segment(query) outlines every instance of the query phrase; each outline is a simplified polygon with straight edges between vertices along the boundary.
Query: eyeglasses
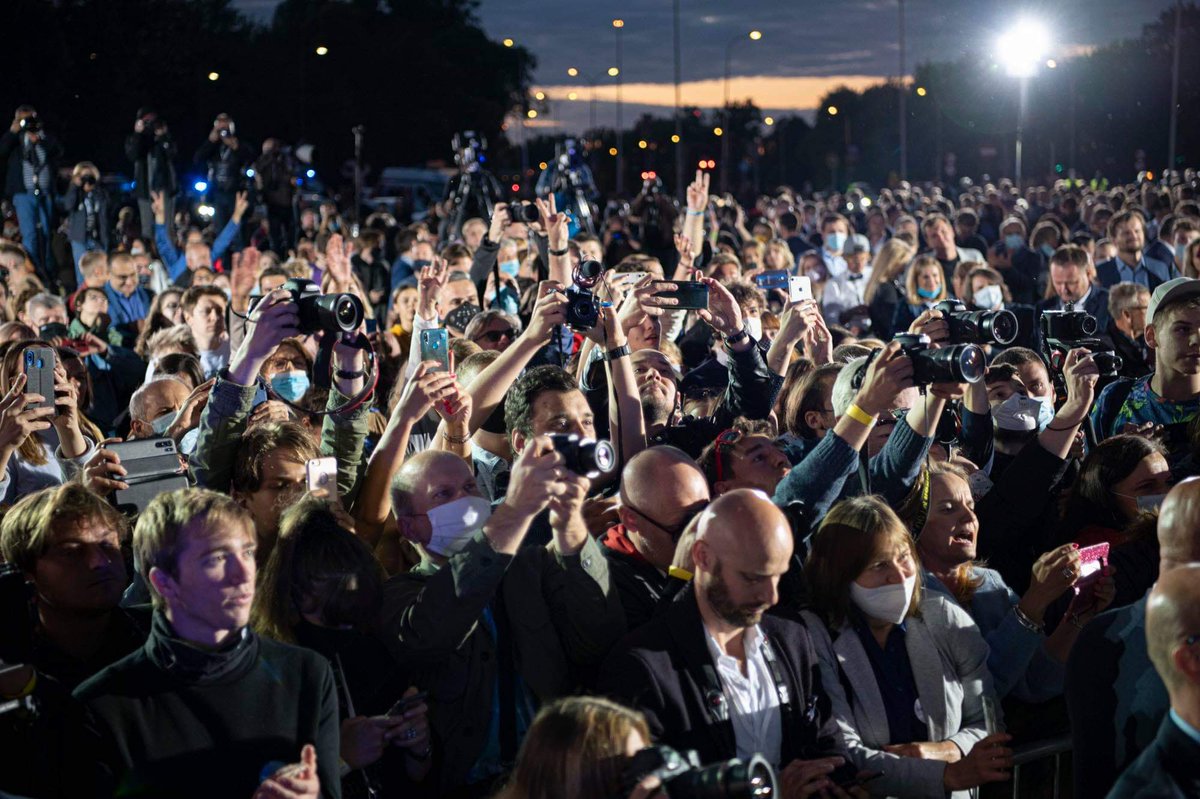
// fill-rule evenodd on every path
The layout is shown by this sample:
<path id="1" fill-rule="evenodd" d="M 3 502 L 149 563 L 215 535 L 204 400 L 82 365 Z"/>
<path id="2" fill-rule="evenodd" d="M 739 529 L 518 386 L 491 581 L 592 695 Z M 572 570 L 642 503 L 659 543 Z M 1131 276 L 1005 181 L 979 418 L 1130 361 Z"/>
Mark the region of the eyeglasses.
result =
<path id="1" fill-rule="evenodd" d="M 744 433 L 740 430 L 730 428 L 720 433 L 716 438 L 715 447 L 716 478 L 718 483 L 724 479 L 724 469 L 723 465 L 724 455 L 733 449 L 742 438 Z"/>
<path id="2" fill-rule="evenodd" d="M 634 507 L 630 504 L 622 500 L 622 506 L 648 521 L 653 525 L 669 535 L 673 541 L 677 541 L 684 531 L 692 521 L 703 509 L 703 507 L 698 507 L 693 510 L 688 511 L 677 525 L 669 527 L 661 523 L 652 517 Z"/>
<path id="3" fill-rule="evenodd" d="M 511 340 L 515 336 L 515 332 L 511 327 L 500 330 L 495 330 L 486 332 L 479 335 L 474 339 L 476 341 L 485 340 L 489 343 L 498 343 L 502 338 L 507 337 Z"/>

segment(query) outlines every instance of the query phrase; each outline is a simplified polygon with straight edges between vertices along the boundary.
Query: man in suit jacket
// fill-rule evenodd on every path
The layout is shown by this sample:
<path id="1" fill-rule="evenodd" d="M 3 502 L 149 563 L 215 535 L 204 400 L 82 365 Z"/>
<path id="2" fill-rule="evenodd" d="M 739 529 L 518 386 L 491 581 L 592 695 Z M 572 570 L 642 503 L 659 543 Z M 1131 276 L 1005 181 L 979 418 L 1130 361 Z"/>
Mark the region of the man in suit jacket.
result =
<path id="1" fill-rule="evenodd" d="M 1144 333 L 1151 291 L 1140 284 L 1121 282 L 1109 289 L 1109 305 L 1110 321 L 1106 332 L 1113 343 L 1115 352 L 1123 360 L 1118 376 L 1136 379 L 1152 372 L 1151 353 L 1145 341 Z"/>
<path id="2" fill-rule="evenodd" d="M 1146 233 L 1142 216 L 1134 211 L 1125 211 L 1113 216 L 1108 225 L 1108 235 L 1117 247 L 1116 257 L 1097 264 L 1097 278 L 1101 286 L 1108 288 L 1120 282 L 1132 282 L 1145 286 L 1152 292 L 1158 285 L 1181 275 L 1174 264 L 1150 257 L 1145 251 Z"/>
<path id="3" fill-rule="evenodd" d="M 691 552 L 694 563 L 693 585 L 683 591 L 671 606 L 625 640 L 605 662 L 599 682 L 601 690 L 644 713 L 654 739 L 676 748 L 696 750 L 704 763 L 759 754 L 779 768 L 784 796 L 805 787 L 817 790 L 830 785 L 831 773 L 846 763 L 827 695 L 821 689 L 818 665 L 807 629 L 801 624 L 763 615 L 778 600 L 778 581 L 788 568 L 794 542 L 785 516 L 760 492 L 740 488 L 722 496 L 702 515 Z"/>
<path id="4" fill-rule="evenodd" d="M 1040 301 L 1037 305 L 1039 324 L 1042 312 L 1064 310 L 1069 303 L 1075 310 L 1085 310 L 1096 319 L 1097 337 L 1102 338 L 1109 324 L 1108 291 L 1091 283 L 1087 274 L 1088 258 L 1086 251 L 1076 245 L 1065 245 L 1057 250 L 1051 258 L 1050 275 L 1056 296 Z"/>
<path id="5" fill-rule="evenodd" d="M 1200 661 L 1196 648 L 1200 641 L 1200 564 L 1192 563 L 1177 568 L 1162 576 L 1149 595 L 1146 611 L 1146 638 L 1149 655 L 1170 696 L 1170 709 L 1154 741 L 1124 773 L 1108 795 L 1112 799 L 1128 797 L 1194 797 L 1200 794 Z"/>

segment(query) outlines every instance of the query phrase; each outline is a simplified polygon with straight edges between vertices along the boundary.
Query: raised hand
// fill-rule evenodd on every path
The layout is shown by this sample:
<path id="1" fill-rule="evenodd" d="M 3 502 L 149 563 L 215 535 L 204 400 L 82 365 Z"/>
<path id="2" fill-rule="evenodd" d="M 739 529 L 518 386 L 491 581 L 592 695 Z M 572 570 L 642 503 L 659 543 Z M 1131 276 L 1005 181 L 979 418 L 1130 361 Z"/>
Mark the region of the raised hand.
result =
<path id="1" fill-rule="evenodd" d="M 433 361 L 425 361 L 418 365 L 412 377 L 405 386 L 400 398 L 392 412 L 392 421 L 396 424 L 414 424 L 426 415 L 435 404 L 454 397 L 459 391 L 454 374 L 441 371 L 428 371 L 438 365 Z"/>
<path id="2" fill-rule="evenodd" d="M 332 280 L 343 290 L 352 283 L 353 277 L 350 257 L 353 244 L 344 240 L 340 233 L 333 233 L 327 241 L 325 251 L 325 266 Z"/>
<path id="3" fill-rule="evenodd" d="M 418 279 L 418 296 L 417 315 L 428 322 L 437 318 L 437 300 L 441 290 L 447 284 L 449 273 L 447 264 L 441 258 L 435 257 L 429 265 L 422 267 Z"/>
<path id="4" fill-rule="evenodd" d="M 697 170 L 695 178 L 687 189 L 687 208 L 690 213 L 703 212 L 706 207 L 708 200 L 711 175 L 701 170 Z"/>
<path id="5" fill-rule="evenodd" d="M 732 336 L 742 329 L 743 321 L 740 307 L 730 292 L 715 279 L 706 277 L 701 280 L 709 287 L 709 308 L 697 311 L 699 317 L 712 326 L 715 331 L 724 337 Z"/>
<path id="6" fill-rule="evenodd" d="M 247 192 L 243 191 L 237 193 L 235 197 L 235 207 L 230 221 L 240 224 L 244 216 L 250 205 Z"/>
<path id="7" fill-rule="evenodd" d="M 29 435 L 49 428 L 55 412 L 55 407 L 41 408 L 28 408 L 31 404 L 40 402 L 46 399 L 37 394 L 23 393 L 28 377 L 22 372 L 16 378 L 11 389 L 0 400 L 0 451 L 17 449 Z"/>

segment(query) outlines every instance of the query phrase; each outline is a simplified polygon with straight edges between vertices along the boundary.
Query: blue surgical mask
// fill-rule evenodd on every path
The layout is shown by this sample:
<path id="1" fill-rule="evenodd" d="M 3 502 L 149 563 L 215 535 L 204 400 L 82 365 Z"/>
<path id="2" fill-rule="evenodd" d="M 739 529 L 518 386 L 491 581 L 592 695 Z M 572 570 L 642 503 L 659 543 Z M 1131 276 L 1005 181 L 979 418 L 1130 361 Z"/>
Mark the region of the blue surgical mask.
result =
<path id="1" fill-rule="evenodd" d="M 1054 417 L 1054 410 L 1052 402 L 1049 398 L 1037 397 L 1030 397 L 1040 404 L 1037 417 L 1038 429 L 1039 432 L 1045 429 L 1052 421 Z"/>
<path id="2" fill-rule="evenodd" d="M 940 293 L 940 289 L 926 289 L 922 287 L 918 287 L 916 290 L 918 295 L 919 296 L 925 299 L 934 299 L 938 297 Z"/>
<path id="3" fill-rule="evenodd" d="M 199 434 L 199 428 L 197 427 L 186 432 L 181 438 L 179 442 L 179 452 L 186 456 L 190 456 L 195 450 Z"/>
<path id="4" fill-rule="evenodd" d="M 286 400 L 294 403 L 303 398 L 310 386 L 309 375 L 303 371 L 296 370 L 278 374 L 271 378 L 271 388 L 277 395 Z"/>
<path id="5" fill-rule="evenodd" d="M 1054 247 L 1048 244 L 1042 244 L 1039 248 L 1043 255 L 1049 258 L 1053 255 L 1055 251 Z"/>
<path id="6" fill-rule="evenodd" d="M 176 419 L 177 415 L 177 411 L 172 411 L 153 420 L 150 424 L 154 432 L 158 436 L 163 436 Z"/>
<path id="7" fill-rule="evenodd" d="M 1143 495 L 1136 498 L 1138 509 L 1143 512 L 1159 510 L 1165 498 L 1166 494 L 1155 494 L 1151 495 Z"/>
<path id="8" fill-rule="evenodd" d="M 1004 236 L 1004 242 L 1008 251 L 1012 252 L 1021 248 L 1024 243 L 1024 239 L 1022 235 L 1018 234 L 1008 234 Z"/>
<path id="9" fill-rule="evenodd" d="M 1177 266 L 1181 266 L 1184 262 L 1187 246 L 1186 244 L 1177 244 L 1174 245 L 1174 254 Z"/>
<path id="10" fill-rule="evenodd" d="M 515 278 L 519 272 L 520 262 L 513 258 L 512 260 L 504 261 L 499 263 L 499 267 L 501 271 Z"/>
<path id="11" fill-rule="evenodd" d="M 825 249 L 830 252 L 840 252 L 843 248 L 847 240 L 847 234 L 839 232 L 835 232 L 830 234 L 825 240 Z"/>

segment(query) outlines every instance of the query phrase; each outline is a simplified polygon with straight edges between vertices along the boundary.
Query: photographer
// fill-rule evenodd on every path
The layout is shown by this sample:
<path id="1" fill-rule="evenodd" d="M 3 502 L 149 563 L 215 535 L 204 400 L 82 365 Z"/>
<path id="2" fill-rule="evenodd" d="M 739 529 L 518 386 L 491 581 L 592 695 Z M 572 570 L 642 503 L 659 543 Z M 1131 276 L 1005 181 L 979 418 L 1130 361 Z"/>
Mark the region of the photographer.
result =
<path id="1" fill-rule="evenodd" d="M 270 248 L 282 258 L 286 257 L 295 240 L 294 207 L 295 183 L 291 158 L 278 138 L 267 138 L 263 143 L 260 157 L 254 164 L 254 183 L 267 208 L 267 217 L 269 229 Z"/>
<path id="2" fill-rule="evenodd" d="M 167 123 L 151 108 L 143 107 L 138 112 L 132 132 L 125 139 L 125 154 L 134 166 L 134 191 L 140 216 L 142 237 L 148 241 L 154 236 L 155 215 L 151 203 L 152 192 L 162 193 L 164 200 L 164 212 L 168 227 L 167 236 L 173 239 L 174 201 L 179 188 L 174 164 L 177 148 L 170 134 Z"/>
<path id="3" fill-rule="evenodd" d="M 214 209 L 213 225 L 220 231 L 234 217 L 235 202 L 239 193 L 244 193 L 246 189 L 246 169 L 254 162 L 254 156 L 249 147 L 242 143 L 237 135 L 234 120 L 226 113 L 219 113 L 208 136 L 195 155 L 194 163 L 207 169 L 208 197 Z"/>
<path id="4" fill-rule="evenodd" d="M 47 286 L 55 286 L 56 282 L 49 268 L 49 245 L 52 232 L 51 223 L 54 208 L 55 178 L 62 153 L 61 144 L 46 135 L 41 119 L 33 107 L 24 104 L 16 109 L 11 126 L 0 137 L 0 160 L 6 161 L 7 173 L 4 194 L 13 204 L 19 223 L 22 243 L 32 260 L 40 276 Z"/>
<path id="5" fill-rule="evenodd" d="M 83 286 L 83 277 L 79 267 L 80 260 L 86 252 L 97 250 L 105 253 L 110 249 L 111 210 L 107 191 L 99 184 L 100 172 L 93 163 L 85 161 L 77 164 L 72 171 L 70 186 L 65 194 L 59 200 L 59 207 L 67 216 L 67 234 L 72 250 L 77 286 Z"/>

